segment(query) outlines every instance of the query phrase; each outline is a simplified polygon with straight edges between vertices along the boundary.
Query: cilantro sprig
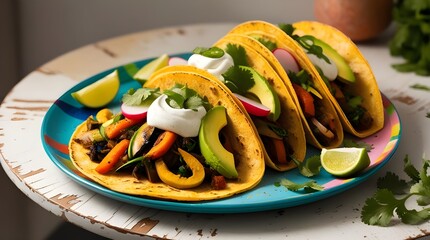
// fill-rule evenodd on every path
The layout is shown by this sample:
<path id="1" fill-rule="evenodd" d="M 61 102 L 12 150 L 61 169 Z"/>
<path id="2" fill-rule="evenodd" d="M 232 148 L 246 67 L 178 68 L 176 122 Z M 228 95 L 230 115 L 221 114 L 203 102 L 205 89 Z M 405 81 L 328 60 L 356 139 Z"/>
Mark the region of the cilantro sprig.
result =
<path id="1" fill-rule="evenodd" d="M 405 61 L 404 63 L 394 64 L 393 68 L 400 72 L 414 72 L 419 75 L 428 76 L 430 75 L 430 29 L 429 23 L 430 17 L 430 5 L 429 1 L 415 0 L 398 0 L 394 3 L 392 15 L 397 28 L 396 32 L 389 44 L 390 52 L 391 56 L 397 56 L 402 57 Z"/>
<path id="2" fill-rule="evenodd" d="M 408 181 L 402 179 L 394 173 L 390 172 L 387 172 L 386 176 L 378 179 L 377 184 L 378 189 L 374 195 L 366 200 L 361 212 L 361 218 L 364 223 L 371 225 L 388 226 L 391 222 L 395 213 L 404 224 L 419 224 L 430 220 L 430 207 L 426 207 L 430 204 L 430 177 L 427 172 L 430 165 L 430 160 L 423 159 L 423 164 L 421 170 L 419 171 L 414 167 L 408 157 L 407 155 L 404 160 L 404 172 L 409 176 L 410 180 Z M 408 209 L 406 206 L 406 202 L 411 200 L 415 198 L 419 209 Z"/>
<path id="3" fill-rule="evenodd" d="M 173 88 L 166 90 L 163 91 L 163 94 L 167 95 L 167 100 L 166 100 L 170 107 L 178 109 L 190 109 L 196 111 L 198 107 L 203 106 L 207 109 L 208 109 L 209 105 L 209 103 L 199 96 L 197 92 L 191 89 L 184 85 L 176 84 Z"/>
<path id="4" fill-rule="evenodd" d="M 134 106 L 145 104 L 145 101 L 150 101 L 151 98 L 152 100 L 156 98 L 161 94 L 158 88 L 157 89 L 141 88 L 140 88 L 136 90 L 132 88 L 131 88 L 124 94 L 122 98 L 122 102 L 127 105 Z"/>

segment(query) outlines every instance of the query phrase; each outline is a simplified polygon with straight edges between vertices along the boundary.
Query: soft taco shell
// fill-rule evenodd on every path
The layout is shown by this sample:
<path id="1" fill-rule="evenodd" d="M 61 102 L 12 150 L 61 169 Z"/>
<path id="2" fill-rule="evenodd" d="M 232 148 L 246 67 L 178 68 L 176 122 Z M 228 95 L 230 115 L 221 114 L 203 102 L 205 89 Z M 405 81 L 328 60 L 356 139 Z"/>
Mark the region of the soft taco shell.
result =
<path id="1" fill-rule="evenodd" d="M 355 95 L 360 96 L 363 98 L 362 106 L 367 109 L 373 120 L 371 127 L 365 130 L 356 130 L 352 125 L 333 96 L 330 93 L 329 95 L 337 110 L 344 126 L 345 130 L 356 136 L 363 138 L 372 135 L 384 127 L 384 111 L 381 94 L 375 77 L 369 64 L 353 41 L 339 30 L 329 25 L 313 21 L 303 21 L 292 24 L 297 29 L 293 32 L 299 36 L 306 35 L 311 35 L 325 42 L 338 52 L 346 61 L 349 65 L 354 73 L 356 80 L 349 90 Z"/>
<path id="2" fill-rule="evenodd" d="M 344 137 L 342 124 L 336 111 L 325 89 L 325 82 L 317 80 L 319 77 L 318 72 L 314 67 L 304 52 L 298 44 L 278 27 L 270 23 L 262 21 L 249 21 L 238 25 L 230 31 L 228 35 L 238 38 L 238 35 L 244 35 L 249 37 L 247 41 L 252 42 L 252 45 L 256 51 L 266 58 L 282 79 L 287 87 L 298 109 L 306 135 L 306 138 L 309 143 L 319 148 L 333 148 L 341 145 Z M 277 47 L 285 49 L 293 55 L 301 68 L 307 71 L 312 77 L 315 89 L 323 96 L 322 103 L 322 107 L 326 113 L 330 113 L 335 119 L 335 137 L 333 140 L 326 144 L 320 142 L 313 133 L 309 124 L 306 119 L 304 114 L 301 109 L 299 101 L 291 82 L 282 66 L 271 52 L 263 45 L 257 41 L 249 38 L 261 37 L 260 36 L 277 44 Z"/>
<path id="3" fill-rule="evenodd" d="M 145 179 L 139 180 L 135 178 L 129 173 L 112 173 L 104 175 L 97 173 L 95 170 L 97 163 L 91 161 L 87 154 L 87 150 L 83 148 L 84 147 L 71 139 L 69 146 L 70 158 L 79 171 L 94 181 L 108 188 L 118 192 L 152 198 L 179 201 L 200 201 L 224 198 L 240 193 L 253 188 L 260 182 L 263 176 L 265 169 L 263 150 L 255 129 L 250 119 L 243 112 L 242 108 L 223 86 L 216 82 L 212 81 L 197 74 L 181 72 L 177 73 L 173 72 L 157 75 L 146 82 L 145 87 L 153 88 L 168 89 L 174 86 L 176 83 L 186 85 L 190 88 L 198 92 L 200 96 L 206 98 L 213 106 L 221 105 L 227 108 L 228 124 L 225 128 L 226 133 L 230 137 L 233 152 L 238 161 L 236 168 L 239 174 L 238 179 L 232 180 L 227 180 L 227 188 L 222 190 L 213 190 L 208 182 L 194 188 L 187 190 L 182 190 L 171 187 L 163 183 L 151 183 Z M 76 129 L 72 137 L 72 139 L 80 133 L 86 130 L 86 124 L 81 124 Z"/>

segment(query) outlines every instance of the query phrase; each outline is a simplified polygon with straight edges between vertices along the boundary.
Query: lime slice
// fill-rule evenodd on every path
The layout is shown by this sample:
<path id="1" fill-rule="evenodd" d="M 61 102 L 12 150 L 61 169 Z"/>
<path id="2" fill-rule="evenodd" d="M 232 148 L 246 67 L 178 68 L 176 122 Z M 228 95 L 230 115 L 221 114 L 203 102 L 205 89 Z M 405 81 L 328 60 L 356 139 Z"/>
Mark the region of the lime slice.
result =
<path id="1" fill-rule="evenodd" d="M 164 54 L 159 57 L 153 60 L 147 64 L 142 67 L 133 77 L 136 80 L 142 83 L 143 84 L 151 75 L 151 74 L 160 69 L 166 66 L 168 66 L 169 56 L 166 54 Z"/>
<path id="2" fill-rule="evenodd" d="M 102 107 L 106 105 L 112 101 L 115 97 L 119 89 L 120 83 L 117 70 L 111 73 L 99 80 L 75 92 L 71 93 L 72 97 L 78 101 L 78 102 L 87 107 L 93 108 L 97 108 Z"/>
<path id="3" fill-rule="evenodd" d="M 370 159 L 368 154 L 365 148 L 352 148 L 341 148 L 327 149 L 323 148 L 321 154 L 321 163 L 324 169 L 331 174 L 335 176 L 344 177 L 348 177 L 353 175 L 363 170 L 370 165 Z"/>

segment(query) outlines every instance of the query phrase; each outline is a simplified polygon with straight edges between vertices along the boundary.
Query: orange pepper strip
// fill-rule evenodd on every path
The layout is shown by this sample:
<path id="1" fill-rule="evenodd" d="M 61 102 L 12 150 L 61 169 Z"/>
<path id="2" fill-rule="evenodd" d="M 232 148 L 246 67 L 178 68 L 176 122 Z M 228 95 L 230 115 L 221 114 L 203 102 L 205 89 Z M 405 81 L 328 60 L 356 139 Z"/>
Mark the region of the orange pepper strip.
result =
<path id="1" fill-rule="evenodd" d="M 301 106 L 305 116 L 307 117 L 311 117 L 315 116 L 315 111 L 314 100 L 311 94 L 312 93 L 307 92 L 305 89 L 298 85 L 293 83 L 293 87 L 299 100 Z"/>
<path id="2" fill-rule="evenodd" d="M 149 159 L 157 159 L 164 155 L 171 147 L 175 141 L 177 137 L 177 134 L 173 132 L 169 131 L 166 130 L 165 132 L 161 134 L 152 148 L 145 154 L 144 158 Z"/>
<path id="3" fill-rule="evenodd" d="M 287 156 L 284 144 L 282 139 L 278 139 L 272 138 L 271 139 L 275 148 L 277 159 L 278 162 L 281 163 L 287 163 Z"/>
<path id="4" fill-rule="evenodd" d="M 140 119 L 136 120 L 128 119 L 129 118 L 125 118 L 118 121 L 107 126 L 105 129 L 106 136 L 110 139 L 113 139 L 121 135 L 127 129 L 141 122 L 141 120 Z"/>
<path id="5" fill-rule="evenodd" d="M 121 158 L 125 153 L 128 148 L 129 144 L 130 141 L 127 139 L 123 139 L 112 148 L 111 150 L 103 159 L 98 165 L 95 169 L 98 173 L 102 174 L 106 174 L 107 173 L 114 168 L 115 165 L 119 162 Z"/>

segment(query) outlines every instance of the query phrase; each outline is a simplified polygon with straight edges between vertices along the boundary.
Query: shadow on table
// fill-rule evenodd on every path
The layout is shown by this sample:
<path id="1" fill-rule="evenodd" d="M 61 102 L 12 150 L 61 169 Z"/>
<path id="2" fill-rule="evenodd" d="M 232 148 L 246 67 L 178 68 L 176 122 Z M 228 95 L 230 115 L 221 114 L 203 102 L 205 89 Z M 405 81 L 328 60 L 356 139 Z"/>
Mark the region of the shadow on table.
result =
<path id="1" fill-rule="evenodd" d="M 75 239 L 84 240 L 106 240 L 108 239 L 88 231 L 68 222 L 66 222 L 61 224 L 45 239 L 48 240 L 56 240 L 60 239 L 65 240 L 77 240 Z"/>

